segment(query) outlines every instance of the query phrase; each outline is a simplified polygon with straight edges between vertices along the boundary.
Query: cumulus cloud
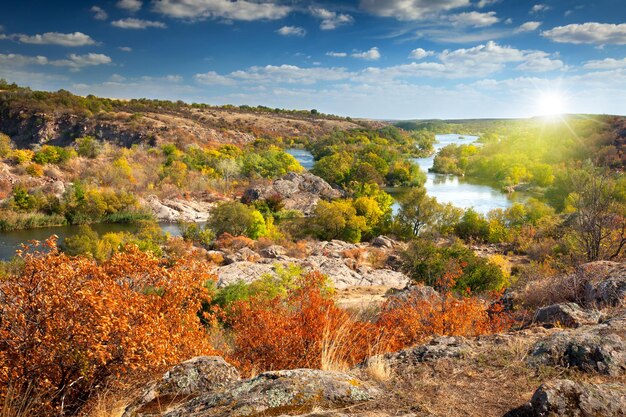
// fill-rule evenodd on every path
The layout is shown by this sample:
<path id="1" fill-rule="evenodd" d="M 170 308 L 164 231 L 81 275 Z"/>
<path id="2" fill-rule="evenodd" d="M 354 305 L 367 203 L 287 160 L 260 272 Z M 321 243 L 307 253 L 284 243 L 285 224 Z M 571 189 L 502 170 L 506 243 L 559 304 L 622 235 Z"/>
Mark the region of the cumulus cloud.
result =
<path id="1" fill-rule="evenodd" d="M 417 48 L 413 50 L 412 50 L 410 54 L 409 53 L 409 58 L 413 59 L 418 60 L 434 55 L 434 51 L 428 51 L 422 48 Z"/>
<path id="2" fill-rule="evenodd" d="M 143 4 L 141 0 L 121 0 L 116 3 L 117 7 L 121 9 L 126 10 L 130 12 L 136 12 L 140 10 Z"/>
<path id="3" fill-rule="evenodd" d="M 97 44 L 90 36 L 80 32 L 69 33 L 47 32 L 46 33 L 33 35 L 17 34 L 8 37 L 11 38 L 21 43 L 30 44 L 37 44 L 41 45 L 46 44 L 50 44 L 71 47 L 76 47 Z"/>
<path id="4" fill-rule="evenodd" d="M 501 20 L 496 16 L 496 12 L 490 12 L 484 13 L 473 11 L 471 12 L 466 12 L 450 16 L 449 19 L 453 24 L 461 26 L 482 27 L 490 26 L 496 24 Z"/>
<path id="5" fill-rule="evenodd" d="M 109 17 L 106 11 L 100 7 L 93 5 L 90 10 L 94 15 L 94 19 L 99 20 L 105 20 Z"/>
<path id="6" fill-rule="evenodd" d="M 547 11 L 551 9 L 551 7 L 545 4 L 536 4 L 531 8 L 530 13 L 531 13 L 535 14 Z"/>
<path id="7" fill-rule="evenodd" d="M 603 60 L 595 60 L 587 61 L 582 67 L 586 69 L 601 70 L 608 70 L 626 68 L 626 58 L 622 59 L 607 58 Z"/>
<path id="8" fill-rule="evenodd" d="M 126 18 L 110 22 L 113 26 L 124 29 L 136 29 L 159 28 L 164 28 L 168 27 L 163 22 L 146 20 L 134 18 Z"/>
<path id="9" fill-rule="evenodd" d="M 284 26 L 277 30 L 277 33 L 283 36 L 287 36 L 304 37 L 307 33 L 305 29 L 301 27 L 291 26 Z"/>
<path id="10" fill-rule="evenodd" d="M 155 0 L 153 3 L 153 10 L 169 17 L 190 20 L 201 20 L 211 18 L 218 18 L 247 21 L 262 20 L 273 20 L 280 19 L 288 15 L 293 9 L 289 6 L 278 4 L 272 1 L 224 0 Z"/>
<path id="11" fill-rule="evenodd" d="M 118 49 L 124 52 L 132 52 L 132 48 L 130 47 L 125 46 L 123 47 L 118 47 Z"/>
<path id="12" fill-rule="evenodd" d="M 542 22 L 534 21 L 528 21 L 518 27 L 515 31 L 515 33 L 518 33 L 531 32 L 536 30 L 541 26 Z"/>
<path id="13" fill-rule="evenodd" d="M 108 64 L 112 62 L 112 59 L 105 54 L 89 53 L 84 55 L 70 54 L 67 59 L 51 60 L 44 56 L 31 56 L 16 54 L 0 54 L 0 64 L 12 67 L 18 67 L 36 65 L 48 65 L 60 67 L 68 67 L 72 69 L 77 70 L 84 67 Z"/>
<path id="14" fill-rule="evenodd" d="M 284 65 L 278 66 L 268 65 L 263 67 L 255 66 L 246 70 L 236 71 L 229 74 L 230 78 L 248 82 L 263 83 L 311 84 L 321 81 L 335 81 L 348 79 L 350 75 L 344 68 L 304 68 L 292 65 Z"/>
<path id="15" fill-rule="evenodd" d="M 422 19 L 443 12 L 462 7 L 467 7 L 471 4 L 469 0 L 440 0 L 436 1 L 430 0 L 360 0 L 360 7 L 373 15 L 385 17 L 391 17 L 405 21 Z"/>
<path id="16" fill-rule="evenodd" d="M 194 79 L 199 83 L 207 85 L 231 86 L 235 84 L 235 81 L 225 76 L 219 74 L 213 71 L 208 72 L 194 75 Z"/>
<path id="17" fill-rule="evenodd" d="M 559 43 L 586 44 L 599 44 L 597 45 L 611 44 L 626 45 L 626 23 L 622 24 L 609 24 L 593 22 L 579 24 L 572 24 L 564 26 L 559 26 L 549 30 L 542 32 L 542 36 Z"/>
<path id="18" fill-rule="evenodd" d="M 535 52 L 529 54 L 525 57 L 525 61 L 517 67 L 518 70 L 528 72 L 547 72 L 565 69 L 565 65 L 562 61 L 558 59 L 554 59 L 550 58 L 549 54 L 542 52 Z"/>
<path id="19" fill-rule="evenodd" d="M 353 23 L 355 21 L 351 15 L 345 14 L 337 13 L 321 7 L 310 7 L 309 12 L 315 17 L 321 19 L 320 28 L 323 30 L 333 30 L 341 26 Z"/>
<path id="20" fill-rule="evenodd" d="M 370 49 L 371 50 L 360 52 L 355 52 L 351 54 L 351 56 L 358 59 L 371 60 L 373 61 L 381 59 L 381 55 L 378 48 L 374 47 Z"/>

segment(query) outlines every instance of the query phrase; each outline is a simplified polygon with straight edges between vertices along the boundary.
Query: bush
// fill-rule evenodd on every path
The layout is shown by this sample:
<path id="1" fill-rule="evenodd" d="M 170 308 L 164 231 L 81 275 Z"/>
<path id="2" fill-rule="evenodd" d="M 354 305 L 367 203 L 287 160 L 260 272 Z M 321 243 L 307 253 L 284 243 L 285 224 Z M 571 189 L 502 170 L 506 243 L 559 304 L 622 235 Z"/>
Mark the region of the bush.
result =
<path id="1" fill-rule="evenodd" d="M 244 235 L 254 239 L 264 236 L 266 232 L 265 220 L 259 211 L 237 201 L 231 202 L 223 202 L 213 209 L 207 225 L 217 236 L 227 233 L 236 236 Z"/>
<path id="2" fill-rule="evenodd" d="M 99 155 L 101 151 L 101 147 L 98 141 L 94 138 L 90 136 L 86 136 L 88 137 L 79 138 L 75 140 L 76 146 L 76 151 L 78 155 L 84 157 L 94 159 Z"/>
<path id="3" fill-rule="evenodd" d="M 57 251 L 53 240 L 48 242 L 49 253 L 28 252 L 24 256 L 24 266 L 21 272 L 8 275 L 0 283 L 3 301 L 0 307 L 0 356 L 0 395 L 5 395 L 10 382 L 19 381 L 20 386 L 32 388 L 53 415 L 74 414 L 97 390 L 133 372 L 146 373 L 156 372 L 194 356 L 214 353 L 196 315 L 202 299 L 209 296 L 200 284 L 213 278 L 206 273 L 208 265 L 183 259 L 169 268 L 149 255 L 131 247 L 100 265 L 84 257 L 71 258 Z"/>

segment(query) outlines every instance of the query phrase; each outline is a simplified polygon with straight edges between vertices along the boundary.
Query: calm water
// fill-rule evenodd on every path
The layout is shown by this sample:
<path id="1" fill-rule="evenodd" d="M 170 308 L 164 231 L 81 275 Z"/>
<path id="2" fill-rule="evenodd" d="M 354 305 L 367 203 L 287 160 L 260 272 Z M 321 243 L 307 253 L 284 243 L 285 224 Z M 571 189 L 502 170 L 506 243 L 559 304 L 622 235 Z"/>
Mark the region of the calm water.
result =
<path id="1" fill-rule="evenodd" d="M 4 232 L 0 232 L 0 260 L 7 260 L 11 258 L 15 255 L 15 251 L 20 248 L 22 243 L 26 243 L 32 240 L 44 241 L 49 237 L 56 234 L 59 238 L 58 242 L 61 243 L 65 238 L 76 234 L 79 230 L 80 226 L 76 225 L 70 225 L 68 226 L 61 226 L 12 231 Z M 124 231 L 133 232 L 136 230 L 133 225 L 125 224 L 94 224 L 90 226 L 101 235 L 110 232 L 119 232 Z M 161 223 L 160 226 L 163 231 L 173 236 L 180 236 L 181 232 L 180 227 L 174 223 Z"/>
<path id="2" fill-rule="evenodd" d="M 312 155 L 309 151 L 302 149 L 294 148 L 290 148 L 285 150 L 285 152 L 293 156 L 306 170 L 310 170 L 314 164 L 314 159 Z"/>

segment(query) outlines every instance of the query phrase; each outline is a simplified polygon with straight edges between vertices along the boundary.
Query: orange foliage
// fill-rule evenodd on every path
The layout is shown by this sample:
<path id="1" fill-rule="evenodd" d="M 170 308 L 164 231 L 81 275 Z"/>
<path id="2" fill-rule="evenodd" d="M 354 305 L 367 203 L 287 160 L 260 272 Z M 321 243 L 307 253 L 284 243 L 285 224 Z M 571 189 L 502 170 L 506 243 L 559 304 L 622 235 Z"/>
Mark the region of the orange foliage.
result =
<path id="1" fill-rule="evenodd" d="M 76 411 L 99 386 L 135 371 L 145 373 L 160 372 L 166 367 L 200 354 L 214 353 L 197 316 L 201 300 L 208 298 L 202 284 L 210 277 L 203 263 L 183 259 L 169 266 L 134 247 L 128 247 L 100 265 L 85 257 L 69 257 L 57 251 L 55 241 L 50 239 L 47 253 L 26 251 L 22 256 L 26 265 L 19 274 L 9 275 L 0 282 L 0 387 L 28 387 L 44 398 L 51 412 L 66 414 Z"/>
<path id="2" fill-rule="evenodd" d="M 363 360 L 368 354 L 370 332 L 365 324 L 351 321 L 348 313 L 337 307 L 332 299 L 324 291 L 325 277 L 318 272 L 312 272 L 301 278 L 297 289 L 291 290 L 285 299 L 278 297 L 268 301 L 262 298 L 256 298 L 236 304 L 230 322 L 234 336 L 235 349 L 230 359 L 241 367 L 245 372 L 300 368 L 320 368 L 322 363 L 322 351 L 328 339 L 342 339 L 343 351 L 336 353 L 353 363 Z"/>
<path id="3" fill-rule="evenodd" d="M 215 243 L 218 248 L 222 250 L 231 250 L 236 251 L 245 247 L 250 248 L 254 248 L 255 244 L 254 240 L 251 239 L 245 236 L 234 236 L 228 233 L 224 233 L 219 236 Z"/>
<path id="4" fill-rule="evenodd" d="M 415 294 L 400 302 L 396 300 L 388 301 L 384 308 L 378 323 L 384 331 L 385 350 L 394 351 L 423 342 L 433 335 L 474 336 L 499 332 L 511 327 L 511 320 L 504 313 L 502 305 L 498 303 L 488 304 L 484 301 L 476 297 L 457 297 L 451 293 L 457 279 L 462 276 L 461 268 L 452 268 L 440 278 L 437 286 L 440 290 L 440 296 L 423 297 Z"/>

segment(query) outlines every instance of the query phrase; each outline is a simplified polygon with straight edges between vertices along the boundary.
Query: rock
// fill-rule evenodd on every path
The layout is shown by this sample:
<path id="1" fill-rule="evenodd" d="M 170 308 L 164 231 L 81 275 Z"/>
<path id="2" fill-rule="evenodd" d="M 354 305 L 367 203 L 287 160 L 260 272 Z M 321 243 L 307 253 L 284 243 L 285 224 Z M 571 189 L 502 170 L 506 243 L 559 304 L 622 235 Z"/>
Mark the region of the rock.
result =
<path id="1" fill-rule="evenodd" d="M 385 359 L 389 361 L 391 365 L 409 366 L 413 366 L 421 363 L 433 361 L 444 358 L 458 358 L 463 356 L 469 348 L 467 341 L 462 337 L 438 337 L 433 339 L 428 343 L 397 352 L 384 355 Z"/>
<path id="2" fill-rule="evenodd" d="M 266 372 L 252 379 L 238 382 L 225 391 L 200 396 L 163 413 L 167 417 L 241 417 L 266 415 L 270 416 L 291 415 L 300 415 L 322 410 L 330 410 L 343 408 L 377 398 L 381 395 L 378 389 L 346 373 L 306 369 Z"/>
<path id="3" fill-rule="evenodd" d="M 254 262 L 260 259 L 259 255 L 251 249 L 247 247 L 243 247 L 236 252 L 223 255 L 225 265 L 231 264 L 239 262 Z"/>
<path id="4" fill-rule="evenodd" d="M 326 241 L 316 242 L 312 243 L 311 248 L 311 255 L 316 256 L 320 256 L 336 258 L 345 258 L 345 252 L 349 250 L 355 250 L 361 248 L 362 246 L 346 242 L 339 240 L 332 240 L 330 241 Z"/>
<path id="5" fill-rule="evenodd" d="M 543 384 L 536 390 L 529 404 L 507 413 L 504 417 L 557 417 L 561 416 L 582 417 L 617 417 L 626 416 L 626 385 L 618 383 L 593 384 L 576 382 L 569 380 L 555 380 Z"/>
<path id="6" fill-rule="evenodd" d="M 218 280 L 217 284 L 218 288 L 241 281 L 248 283 L 255 281 L 265 274 L 270 274 L 274 272 L 274 266 L 269 264 L 265 264 L 249 262 L 237 262 L 216 268 L 215 273 L 217 274 Z"/>
<path id="7" fill-rule="evenodd" d="M 201 356 L 191 359 L 176 366 L 164 374 L 161 379 L 148 385 L 142 396 L 126 408 L 123 417 L 135 417 L 159 415 L 163 406 L 171 406 L 185 402 L 199 395 L 204 395 L 222 390 L 240 380 L 240 376 L 236 368 L 226 362 L 220 357 Z"/>
<path id="8" fill-rule="evenodd" d="M 263 258 L 277 259 L 285 256 L 287 251 L 284 247 L 277 245 L 273 245 L 259 251 L 259 253 Z"/>
<path id="9" fill-rule="evenodd" d="M 149 195 L 141 202 L 149 208 L 158 221 L 167 222 L 176 222 L 180 221 L 187 222 L 204 222 L 208 220 L 210 212 L 216 203 L 211 202 L 176 199 L 168 199 L 160 200 L 156 195 Z"/>
<path id="10" fill-rule="evenodd" d="M 427 301 L 439 301 L 441 298 L 440 294 L 432 287 L 423 285 L 411 285 L 388 296 L 388 308 L 396 308 L 399 304 L 403 304 L 409 301 L 416 303 L 424 300 Z"/>
<path id="11" fill-rule="evenodd" d="M 552 366 L 575 367 L 587 372 L 597 372 L 610 375 L 621 375 L 626 373 L 626 316 L 617 317 L 597 325 L 583 326 L 573 330 L 562 331 L 537 342 L 531 350 L 528 361 L 531 366 L 547 365 Z"/>
<path id="12" fill-rule="evenodd" d="M 553 326 L 560 325 L 573 328 L 588 324 L 597 324 L 601 318 L 601 313 L 596 310 L 583 310 L 577 303 L 562 303 L 540 308 L 536 313 L 533 322 L 544 325 Z"/>
<path id="13" fill-rule="evenodd" d="M 381 236 L 376 237 L 371 241 L 371 245 L 375 247 L 392 249 L 395 245 L 395 242 L 390 238 L 381 235 Z"/>
<path id="14" fill-rule="evenodd" d="M 585 279 L 584 291 L 585 297 L 585 301 L 590 304 L 595 304 L 603 306 L 610 306 L 623 305 L 626 301 L 626 263 L 622 263 L 603 261 L 586 264 L 581 267 L 582 273 Z"/>
<path id="15" fill-rule="evenodd" d="M 315 207 L 320 199 L 329 200 L 340 198 L 343 194 L 339 191 L 334 189 L 325 181 L 321 178 L 309 173 L 297 174 L 299 173 L 290 173 L 268 185 L 260 185 L 254 186 L 246 190 L 241 198 L 243 202 L 248 203 L 269 198 L 275 196 L 279 196 L 282 200 L 285 209 L 292 210 L 298 210 L 302 212 L 307 216 L 312 214 Z"/>

